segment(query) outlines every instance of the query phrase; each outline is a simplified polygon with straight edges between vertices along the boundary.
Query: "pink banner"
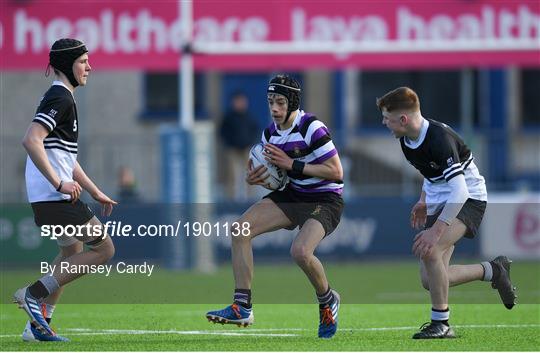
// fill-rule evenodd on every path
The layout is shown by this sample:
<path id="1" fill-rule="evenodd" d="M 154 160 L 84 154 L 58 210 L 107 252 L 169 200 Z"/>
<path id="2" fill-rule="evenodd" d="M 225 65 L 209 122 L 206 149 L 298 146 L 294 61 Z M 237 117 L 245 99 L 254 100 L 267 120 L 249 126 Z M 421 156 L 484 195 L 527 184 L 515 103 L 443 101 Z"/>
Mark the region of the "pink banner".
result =
<path id="1" fill-rule="evenodd" d="M 194 40 L 198 43 L 263 43 L 281 41 L 299 43 L 332 42 L 337 47 L 346 43 L 358 43 L 359 47 L 372 43 L 383 43 L 388 47 L 400 41 L 428 40 L 443 45 L 443 51 L 423 47 L 422 52 L 391 52 L 342 54 L 271 54 L 221 55 L 195 54 L 196 69 L 261 70 L 358 67 L 370 69 L 459 67 L 468 66 L 540 66 L 540 1 L 483 1 L 479 0 L 405 1 L 225 1 L 194 0 Z M 2 1 L 0 16 L 0 70 L 44 69 L 48 61 L 48 50 L 54 40 L 63 37 L 74 37 L 83 40 L 89 49 L 91 63 L 95 68 L 121 70 L 143 69 L 148 70 L 176 70 L 180 53 L 182 23 L 179 14 L 179 4 L 175 1 L 115 1 L 111 3 L 103 1 Z M 481 50 L 453 51 L 452 43 L 469 41 L 481 43 L 502 43 L 500 50 Z M 503 49 L 503 43 L 534 43 L 521 49 Z"/>

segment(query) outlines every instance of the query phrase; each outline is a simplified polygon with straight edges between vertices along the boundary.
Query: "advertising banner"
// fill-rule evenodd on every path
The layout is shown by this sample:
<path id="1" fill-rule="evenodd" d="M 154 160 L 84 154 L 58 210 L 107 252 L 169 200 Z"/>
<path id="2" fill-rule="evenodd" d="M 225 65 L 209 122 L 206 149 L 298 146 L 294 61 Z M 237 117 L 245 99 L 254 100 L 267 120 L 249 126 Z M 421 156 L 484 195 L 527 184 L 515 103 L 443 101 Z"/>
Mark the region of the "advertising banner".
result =
<path id="1" fill-rule="evenodd" d="M 487 210 L 483 222 L 481 242 L 481 251 L 485 258 L 491 258 L 502 254 L 514 259 L 540 260 L 540 194 L 497 194 L 490 196 Z"/>
<path id="2" fill-rule="evenodd" d="M 316 54 L 311 55 L 283 53 L 248 55 L 226 54 L 214 55 L 195 53 L 196 69 L 256 70 L 281 69 L 301 69 L 318 67 L 341 68 L 354 66 L 363 68 L 446 67 L 515 65 L 540 66 L 540 3 L 536 1 L 471 1 L 451 0 L 434 3 L 429 1 L 292 1 L 266 2 L 197 0 L 193 2 L 194 23 L 193 34 L 197 49 L 208 43 L 207 49 L 211 49 L 211 43 L 243 43 L 248 47 L 252 44 L 283 42 L 299 45 L 325 43 L 335 47 L 376 46 L 380 51 L 364 53 Z M 0 13 L 0 70 L 44 69 L 51 44 L 58 38 L 73 37 L 83 40 L 91 51 L 91 64 L 102 69 L 127 70 L 137 69 L 154 70 L 176 70 L 181 49 L 182 25 L 178 1 L 120 1 L 110 2 L 86 0 L 73 2 L 69 1 L 47 2 L 49 1 L 4 1 Z M 458 48 L 468 41 L 480 45 L 464 51 Z M 521 42 L 533 44 L 512 50 L 504 47 Z M 406 50 L 417 46 L 422 40 L 431 43 L 419 47 L 420 51 Z M 400 52 L 393 52 L 393 46 L 404 47 Z"/>

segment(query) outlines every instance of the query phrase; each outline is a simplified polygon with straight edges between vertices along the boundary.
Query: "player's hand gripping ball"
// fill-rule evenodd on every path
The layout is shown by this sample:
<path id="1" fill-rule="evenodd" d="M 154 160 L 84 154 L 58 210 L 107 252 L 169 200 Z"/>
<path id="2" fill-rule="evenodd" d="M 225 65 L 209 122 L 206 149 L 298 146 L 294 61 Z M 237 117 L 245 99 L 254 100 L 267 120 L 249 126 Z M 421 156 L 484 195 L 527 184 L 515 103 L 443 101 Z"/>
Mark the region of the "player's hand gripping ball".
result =
<path id="1" fill-rule="evenodd" d="M 287 180 L 287 175 L 285 171 L 271 163 L 266 160 L 263 154 L 264 147 L 262 143 L 259 143 L 252 147 L 250 151 L 250 158 L 252 162 L 253 168 L 257 168 L 258 166 L 262 165 L 266 167 L 268 172 L 268 176 L 265 180 L 265 188 L 272 190 L 277 190 L 281 188 L 286 184 Z"/>

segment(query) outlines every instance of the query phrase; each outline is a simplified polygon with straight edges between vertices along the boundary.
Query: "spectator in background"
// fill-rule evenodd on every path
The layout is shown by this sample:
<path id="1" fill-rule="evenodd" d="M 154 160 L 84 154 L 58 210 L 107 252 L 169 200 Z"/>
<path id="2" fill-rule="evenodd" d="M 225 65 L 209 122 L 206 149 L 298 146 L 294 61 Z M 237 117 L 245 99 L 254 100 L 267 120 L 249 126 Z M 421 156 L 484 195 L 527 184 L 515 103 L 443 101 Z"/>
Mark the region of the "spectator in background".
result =
<path id="1" fill-rule="evenodd" d="M 244 174 L 248 157 L 249 150 L 254 144 L 258 142 L 259 134 L 259 127 L 257 122 L 248 110 L 249 104 L 247 96 L 242 92 L 237 92 L 232 95 L 230 110 L 226 112 L 222 120 L 219 133 L 225 148 L 226 176 L 226 194 L 228 198 L 238 200 L 245 199 L 248 195 L 248 186 L 244 181 Z"/>
<path id="2" fill-rule="evenodd" d="M 134 173 L 129 167 L 123 166 L 119 169 L 118 180 L 118 193 L 117 198 L 119 202 L 127 203 L 130 202 L 136 202 L 140 201 L 140 198 L 136 188 L 136 183 Z"/>

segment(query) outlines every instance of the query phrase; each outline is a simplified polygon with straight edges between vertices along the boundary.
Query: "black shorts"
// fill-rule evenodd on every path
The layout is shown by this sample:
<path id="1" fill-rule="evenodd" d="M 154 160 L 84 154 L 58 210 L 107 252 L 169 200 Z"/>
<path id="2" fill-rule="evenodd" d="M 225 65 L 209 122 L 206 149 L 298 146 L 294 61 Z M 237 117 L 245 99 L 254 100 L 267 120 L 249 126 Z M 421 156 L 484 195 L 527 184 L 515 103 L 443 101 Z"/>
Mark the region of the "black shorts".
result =
<path id="1" fill-rule="evenodd" d="M 468 238 L 474 238 L 478 234 L 479 228 L 485 212 L 487 203 L 486 201 L 482 201 L 469 198 L 465 203 L 460 211 L 456 217 L 466 225 L 467 230 L 464 236 Z M 441 213 L 443 209 L 434 215 L 428 215 L 425 227 L 425 229 L 432 227 Z"/>
<path id="2" fill-rule="evenodd" d="M 72 225 L 84 225 L 95 215 L 84 202 L 78 200 L 74 203 L 68 200 L 63 200 L 61 201 L 52 201 L 36 202 L 31 204 L 33 211 L 36 225 L 40 227 L 44 225 L 59 225 L 63 226 Z"/>
<path id="3" fill-rule="evenodd" d="M 324 229 L 326 236 L 333 232 L 338 225 L 340 221 L 344 205 L 342 197 L 335 193 L 329 192 L 325 192 L 309 194 L 296 191 L 288 186 L 281 191 L 277 190 L 272 192 L 264 197 L 270 199 L 280 208 L 293 224 L 293 226 L 286 228 L 292 230 L 298 226 L 301 228 L 308 219 L 314 219 L 320 222 Z"/>

